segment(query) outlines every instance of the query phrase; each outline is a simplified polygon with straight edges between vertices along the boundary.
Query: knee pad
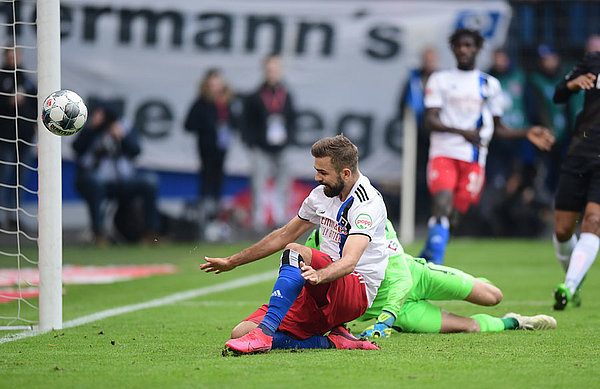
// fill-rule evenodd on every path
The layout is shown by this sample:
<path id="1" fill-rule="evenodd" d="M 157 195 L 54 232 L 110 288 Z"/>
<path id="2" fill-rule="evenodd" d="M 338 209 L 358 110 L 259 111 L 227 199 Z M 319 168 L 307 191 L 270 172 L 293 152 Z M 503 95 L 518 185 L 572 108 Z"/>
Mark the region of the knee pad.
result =
<path id="1" fill-rule="evenodd" d="M 304 262 L 304 260 L 301 255 L 297 252 L 293 250 L 289 249 L 285 249 L 280 258 L 280 268 L 284 265 L 289 265 L 293 267 L 299 268 L 301 267 L 300 262 Z"/>

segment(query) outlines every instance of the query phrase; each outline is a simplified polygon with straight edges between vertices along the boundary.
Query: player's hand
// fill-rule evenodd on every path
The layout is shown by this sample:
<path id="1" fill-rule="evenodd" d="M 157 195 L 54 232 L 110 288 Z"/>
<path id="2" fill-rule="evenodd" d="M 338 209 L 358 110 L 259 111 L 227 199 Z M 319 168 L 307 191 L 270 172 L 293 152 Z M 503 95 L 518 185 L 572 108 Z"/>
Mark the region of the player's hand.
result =
<path id="1" fill-rule="evenodd" d="M 308 282 L 313 285 L 316 285 L 320 283 L 320 276 L 318 272 L 313 268 L 309 265 L 305 265 L 302 261 L 302 264 L 300 268 L 301 272 L 301 276 Z"/>
<path id="2" fill-rule="evenodd" d="M 572 80 L 566 83 L 569 90 L 574 91 L 585 90 L 589 90 L 595 87 L 596 81 L 596 75 L 591 73 L 587 73 L 579 76 Z"/>
<path id="3" fill-rule="evenodd" d="M 391 328 L 382 323 L 377 323 L 364 329 L 365 330 L 357 337 L 362 338 L 380 338 L 387 337 L 391 336 Z"/>
<path id="4" fill-rule="evenodd" d="M 481 143 L 481 138 L 478 130 L 461 130 L 461 135 L 469 142 L 479 148 L 482 144 Z"/>
<path id="5" fill-rule="evenodd" d="M 392 327 L 396 319 L 394 315 L 390 312 L 383 310 L 379 316 L 378 316 L 376 324 L 366 328 L 359 336 L 360 337 L 372 338 L 385 337 L 391 336 Z"/>
<path id="6" fill-rule="evenodd" d="M 206 262 L 200 266 L 200 269 L 208 273 L 213 271 L 217 274 L 234 269 L 236 266 L 231 263 L 231 257 L 223 258 L 213 258 L 205 257 Z"/>
<path id="7" fill-rule="evenodd" d="M 549 151 L 554 143 L 555 139 L 554 135 L 546 128 L 541 126 L 532 126 L 527 132 L 527 139 L 532 143 L 538 148 L 544 151 Z"/>

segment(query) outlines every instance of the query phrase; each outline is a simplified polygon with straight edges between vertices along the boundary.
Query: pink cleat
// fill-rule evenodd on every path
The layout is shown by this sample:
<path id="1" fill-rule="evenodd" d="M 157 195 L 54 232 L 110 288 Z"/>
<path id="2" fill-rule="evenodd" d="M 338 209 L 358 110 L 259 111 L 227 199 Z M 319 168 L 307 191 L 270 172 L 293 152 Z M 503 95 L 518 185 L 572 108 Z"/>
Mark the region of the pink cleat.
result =
<path id="1" fill-rule="evenodd" d="M 273 337 L 265 335 L 261 328 L 256 328 L 240 338 L 235 339 L 231 339 L 224 345 L 236 353 L 246 354 L 265 353 L 269 352 L 271 350 L 272 346 Z"/>
<path id="2" fill-rule="evenodd" d="M 337 349 L 351 349 L 374 350 L 379 350 L 379 348 L 373 343 L 367 340 L 359 340 L 354 336 L 343 326 L 338 326 L 331 330 L 329 336 L 328 334 L 328 339 L 333 342 Z"/>

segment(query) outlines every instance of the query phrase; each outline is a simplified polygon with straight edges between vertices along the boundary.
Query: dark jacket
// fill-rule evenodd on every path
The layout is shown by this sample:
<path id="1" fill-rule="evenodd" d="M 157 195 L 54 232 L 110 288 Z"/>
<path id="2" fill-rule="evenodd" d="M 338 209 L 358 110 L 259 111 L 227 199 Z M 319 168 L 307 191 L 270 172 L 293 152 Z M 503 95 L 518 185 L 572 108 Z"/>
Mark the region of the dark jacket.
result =
<path id="1" fill-rule="evenodd" d="M 127 170 L 133 171 L 132 160 L 141 153 L 141 147 L 137 133 L 134 129 L 129 130 L 123 138 L 118 140 L 108 134 L 108 125 L 97 128 L 85 128 L 79 133 L 72 146 L 77 156 L 77 168 L 79 174 L 84 174 L 96 170 L 104 160 L 128 160 L 127 164 L 130 165 Z"/>
<path id="2" fill-rule="evenodd" d="M 211 148 L 216 150 L 217 146 L 217 127 L 219 123 L 218 110 L 216 104 L 212 101 L 203 97 L 198 97 L 191 106 L 186 118 L 184 127 L 187 131 L 196 134 L 198 141 L 198 145 L 200 149 L 206 149 Z M 231 104 L 227 105 L 227 122 L 230 128 L 234 128 L 234 119 L 232 115 Z"/>
<path id="3" fill-rule="evenodd" d="M 28 79 L 24 73 L 17 71 L 17 83 L 20 93 L 26 93 L 31 96 L 26 96 L 23 101 L 18 107 L 18 112 L 19 116 L 30 120 L 18 119 L 19 133 L 19 138 L 23 140 L 30 141 L 34 138 L 35 132 L 35 120 L 37 117 L 37 89 L 34 83 Z M 0 118 L 0 137 L 12 140 L 16 139 L 15 121 L 12 119 Z M 15 93 L 15 89 L 14 74 L 9 72 L 0 72 L 0 92 L 10 94 Z M 0 94 L 0 115 L 11 117 L 16 117 L 16 110 L 11 101 L 14 97 Z"/>
<path id="4" fill-rule="evenodd" d="M 244 104 L 244 124 L 243 139 L 250 147 L 258 147 L 266 151 L 273 152 L 280 151 L 293 141 L 295 129 L 295 111 L 292 97 L 285 85 L 281 84 L 274 88 L 268 86 L 264 83 L 258 90 L 246 97 Z M 287 134 L 287 139 L 283 144 L 277 145 L 270 144 L 267 139 L 267 120 L 270 114 L 282 114 Z M 271 106 L 270 109 L 265 103 L 265 93 L 267 97 L 278 96 L 274 99 L 267 99 L 267 104 Z"/>

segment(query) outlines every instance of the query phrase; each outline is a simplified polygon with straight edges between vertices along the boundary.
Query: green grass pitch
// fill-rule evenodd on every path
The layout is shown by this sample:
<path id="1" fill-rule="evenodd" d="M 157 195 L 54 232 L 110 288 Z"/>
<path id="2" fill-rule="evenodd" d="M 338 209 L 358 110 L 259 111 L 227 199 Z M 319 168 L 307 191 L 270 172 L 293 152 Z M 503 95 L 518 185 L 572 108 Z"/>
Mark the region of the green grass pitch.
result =
<path id="1" fill-rule="evenodd" d="M 441 307 L 459 314 L 485 313 L 501 316 L 508 312 L 555 315 L 559 329 L 539 332 L 509 331 L 499 333 L 435 335 L 394 333 L 390 338 L 378 341 L 381 351 L 315 350 L 294 352 L 279 350 L 263 355 L 223 357 L 221 352 L 233 326 L 268 299 L 273 281 L 207 294 L 159 307 L 144 309 L 41 335 L 0 344 L 0 388 L 42 387 L 48 388 L 307 388 L 435 387 L 462 388 L 578 388 L 597 387 L 600 377 L 600 263 L 593 266 L 584 284 L 582 308 L 551 313 L 552 288 L 565 277 L 555 258 L 551 241 L 454 239 L 448 247 L 446 264 L 491 280 L 504 291 L 504 301 L 495 307 L 477 307 L 464 302 L 440 302 Z M 220 275 L 202 273 L 198 267 L 204 256 L 222 256 L 244 247 L 238 244 L 220 245 L 173 244 L 154 247 L 129 246 L 98 249 L 91 247 L 66 247 L 64 253 L 64 264 L 137 264 L 170 263 L 179 266 L 179 273 L 105 285 L 65 286 L 64 322 L 112 308 L 140 303 L 185 291 L 215 285 L 271 270 L 275 272 L 279 261 L 277 255 Z M 0 315 L 14 313 L 15 305 L 0 304 Z M 365 324 L 350 323 L 354 332 L 361 330 Z M 420 245 L 407 246 L 407 252 L 417 252 Z M 0 338 L 10 333 L 0 332 Z"/>

